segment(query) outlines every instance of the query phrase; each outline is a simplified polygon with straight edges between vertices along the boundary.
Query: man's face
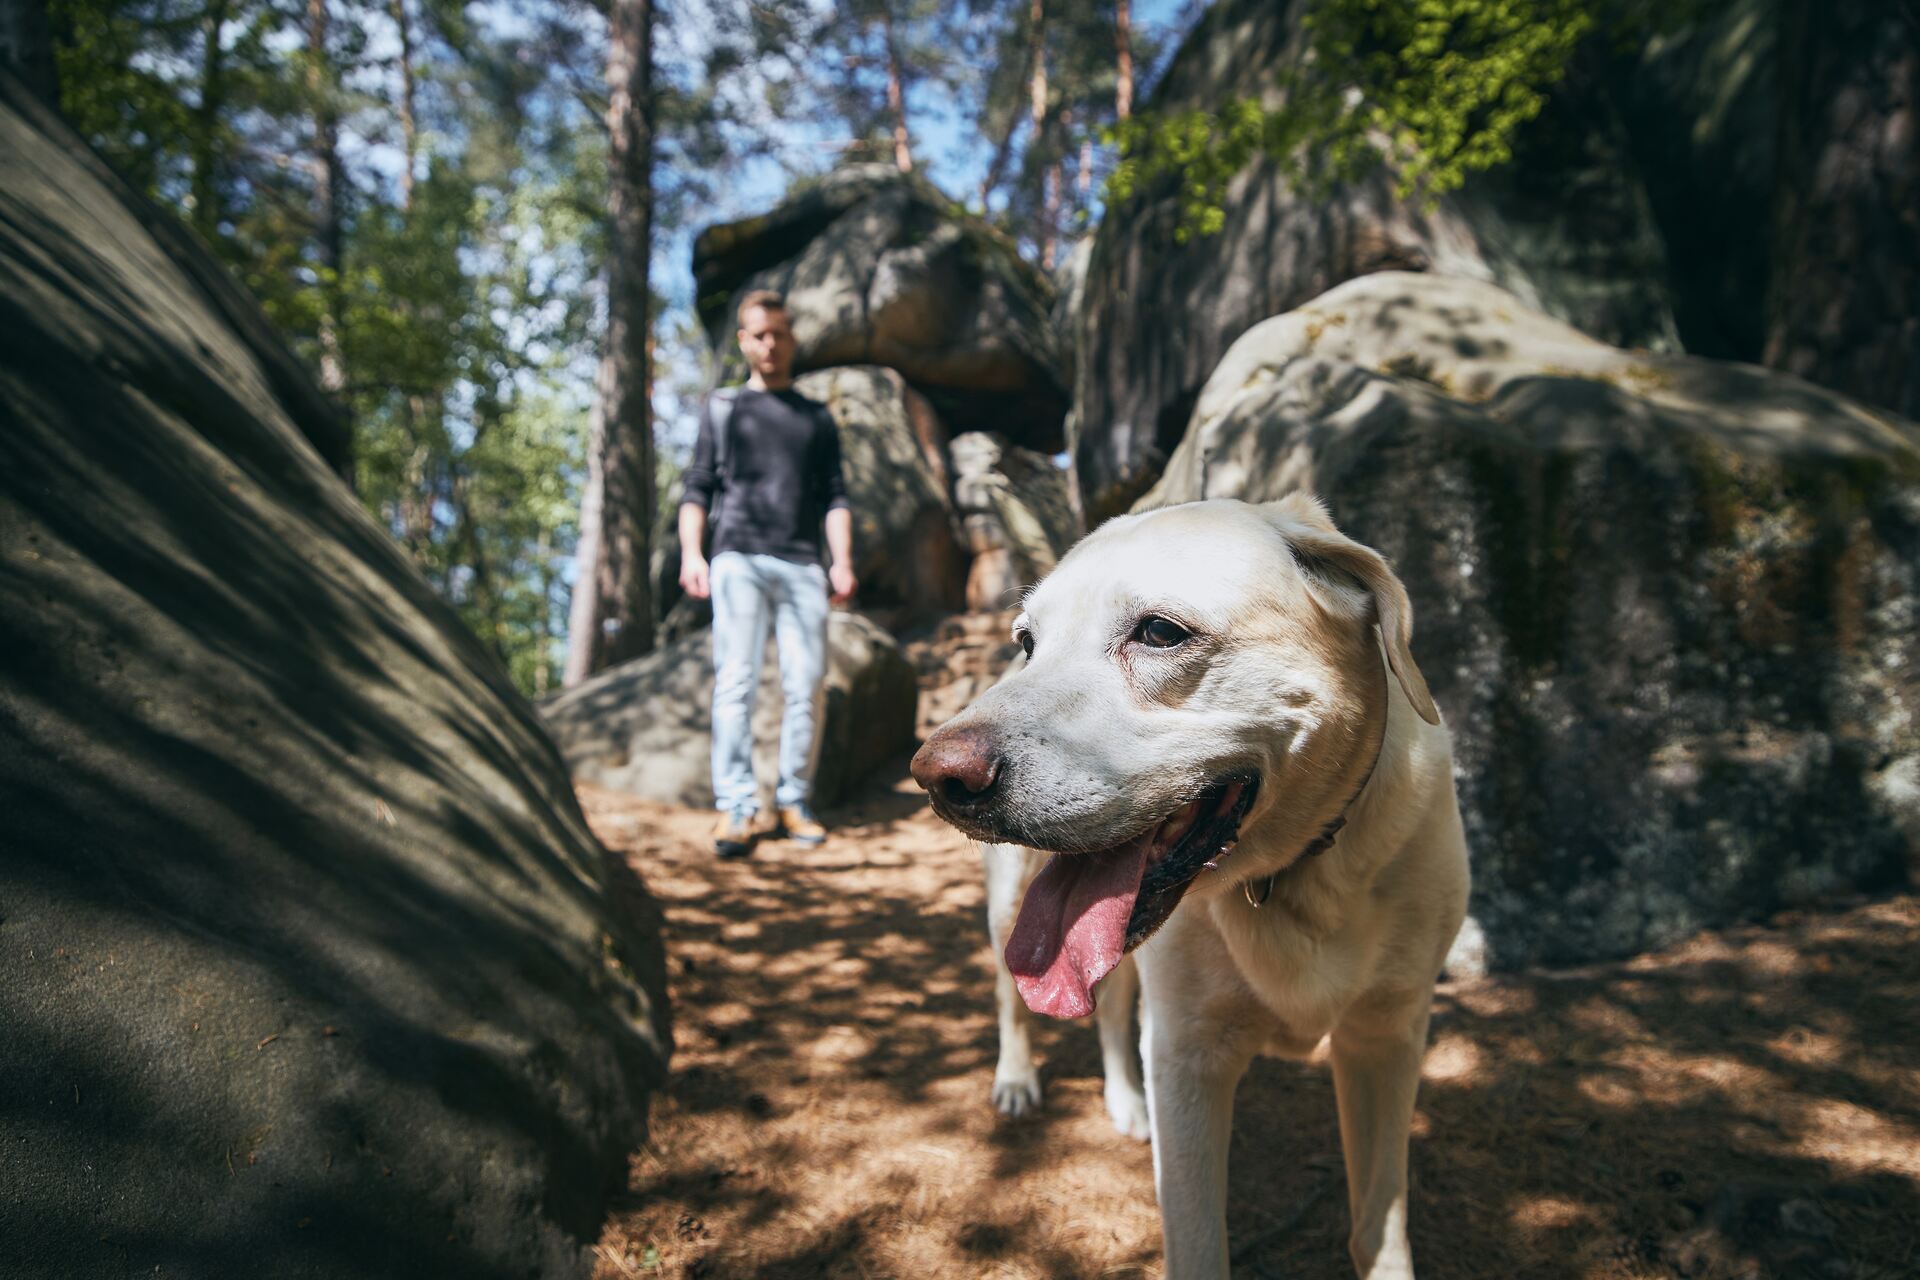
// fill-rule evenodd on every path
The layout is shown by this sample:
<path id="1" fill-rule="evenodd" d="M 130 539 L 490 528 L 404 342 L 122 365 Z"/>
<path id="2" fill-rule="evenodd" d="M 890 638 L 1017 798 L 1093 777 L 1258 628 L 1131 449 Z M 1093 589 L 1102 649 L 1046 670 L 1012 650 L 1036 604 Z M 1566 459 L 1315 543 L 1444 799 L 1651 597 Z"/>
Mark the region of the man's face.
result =
<path id="1" fill-rule="evenodd" d="M 746 312 L 737 335 L 739 346 L 751 369 L 764 380 L 775 383 L 788 381 L 796 350 L 796 343 L 785 311 L 777 308 L 753 307 Z"/>

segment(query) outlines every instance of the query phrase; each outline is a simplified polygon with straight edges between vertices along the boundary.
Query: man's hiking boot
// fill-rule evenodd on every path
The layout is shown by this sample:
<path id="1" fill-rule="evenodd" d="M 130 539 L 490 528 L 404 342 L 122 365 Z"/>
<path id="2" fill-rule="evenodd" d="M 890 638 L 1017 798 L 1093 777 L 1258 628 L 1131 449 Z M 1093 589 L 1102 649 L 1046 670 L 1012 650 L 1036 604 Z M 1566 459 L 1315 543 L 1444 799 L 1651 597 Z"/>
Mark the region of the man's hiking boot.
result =
<path id="1" fill-rule="evenodd" d="M 828 831 L 806 805 L 781 806 L 778 812 L 779 825 L 787 839 L 804 846 L 816 847 L 824 843 Z"/>
<path id="2" fill-rule="evenodd" d="M 759 833 L 753 815 L 749 813 L 726 812 L 721 814 L 714 830 L 715 849 L 718 856 L 725 859 L 736 859 L 748 856 Z"/>

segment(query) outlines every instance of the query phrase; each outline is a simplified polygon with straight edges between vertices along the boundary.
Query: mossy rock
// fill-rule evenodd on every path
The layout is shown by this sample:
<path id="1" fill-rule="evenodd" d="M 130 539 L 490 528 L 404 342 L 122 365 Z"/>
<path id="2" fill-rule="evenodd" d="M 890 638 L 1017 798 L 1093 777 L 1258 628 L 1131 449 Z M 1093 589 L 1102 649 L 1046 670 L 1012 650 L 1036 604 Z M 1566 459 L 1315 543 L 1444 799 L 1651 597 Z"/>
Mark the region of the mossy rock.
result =
<path id="1" fill-rule="evenodd" d="M 590 834 L 556 752 L 503 672 L 339 479 L 319 393 L 216 261 L 130 193 L 63 124 L 0 79 L 0 736 L 0 1073 L 7 1101 L 0 1150 L 0 1276 L 139 1275 L 321 1277 L 586 1277 L 609 1201 L 624 1185 L 668 1051 L 659 913 L 631 874 Z"/>
<path id="2" fill-rule="evenodd" d="M 1389 555 L 1409 587 L 1417 622 L 1414 651 L 1454 735 L 1460 794 L 1474 862 L 1474 906 L 1496 966 L 1574 962 L 1647 950 L 1690 932 L 1833 894 L 1895 885 L 1920 858 L 1920 428 L 1795 378 L 1752 366 L 1610 348 L 1483 282 L 1386 272 L 1355 280 L 1247 332 L 1220 363 L 1164 476 L 1139 507 L 1221 496 L 1268 501 L 1302 487 L 1320 492 L 1345 530 Z"/>
<path id="3" fill-rule="evenodd" d="M 733 298 L 766 287 L 785 293 L 798 344 L 796 370 L 803 372 L 844 365 L 878 365 L 898 371 L 935 406 L 952 431 L 998 430 L 1025 446 L 1050 452 L 1062 447 L 1069 377 L 1049 319 L 1055 291 L 1047 278 L 1024 261 L 1003 234 L 961 210 L 921 176 L 903 174 L 889 165 L 858 165 L 836 171 L 763 215 L 706 228 L 696 240 L 694 264 L 700 315 L 728 380 L 737 366 Z"/>

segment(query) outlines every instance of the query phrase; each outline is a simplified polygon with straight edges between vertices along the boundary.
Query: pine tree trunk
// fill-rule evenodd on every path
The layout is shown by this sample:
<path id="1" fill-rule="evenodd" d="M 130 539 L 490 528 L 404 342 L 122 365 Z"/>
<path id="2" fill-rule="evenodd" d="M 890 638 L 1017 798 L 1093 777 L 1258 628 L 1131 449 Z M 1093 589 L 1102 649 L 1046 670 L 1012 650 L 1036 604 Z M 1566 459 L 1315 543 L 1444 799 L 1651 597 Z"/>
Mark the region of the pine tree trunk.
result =
<path id="1" fill-rule="evenodd" d="M 1117 119 L 1124 120 L 1130 118 L 1134 93 L 1134 74 L 1131 44 L 1130 0 L 1116 0 L 1115 35 L 1117 57 L 1115 107 Z"/>
<path id="2" fill-rule="evenodd" d="M 911 172 L 913 167 L 904 91 L 904 76 L 895 37 L 891 3 L 883 3 L 881 8 L 882 22 L 888 62 L 888 80 L 887 93 L 889 109 L 894 119 L 893 134 L 895 164 L 902 173 Z"/>
<path id="3" fill-rule="evenodd" d="M 651 651 L 654 639 L 647 549 L 657 503 L 648 385 L 649 279 L 652 203 L 652 9 L 651 0 L 613 0 L 609 10 L 608 122 L 611 174 L 609 197 L 610 248 L 607 276 L 608 326 L 597 382 L 598 400 L 590 442 L 588 490 L 583 496 L 582 529 L 565 683 L 571 685 L 605 667 Z"/>
<path id="4" fill-rule="evenodd" d="M 464 561 L 471 573 L 466 588 L 468 606 L 476 616 L 473 620 L 474 631 L 505 667 L 508 661 L 501 595 L 471 507 L 467 477 L 456 474 L 448 487 L 448 495 L 456 516 L 450 545 L 466 550 Z"/>
<path id="5" fill-rule="evenodd" d="M 0 68 L 11 73 L 44 101 L 52 105 L 58 106 L 58 89 L 50 25 L 45 0 L 0 0 Z"/>
<path id="6" fill-rule="evenodd" d="M 1057 264 L 1059 233 L 1061 218 L 1061 191 L 1063 183 L 1062 163 L 1057 153 L 1045 170 L 1044 179 L 1040 258 L 1042 268 L 1050 273 Z"/>
<path id="7" fill-rule="evenodd" d="M 320 378 L 322 389 L 336 398 L 343 394 L 347 384 L 339 337 L 340 289 L 344 239 L 342 193 L 343 180 L 338 148 L 338 106 L 327 46 L 330 18 L 326 0 L 307 0 L 309 57 L 307 83 L 314 115 L 313 155 L 310 160 L 314 185 L 314 220 L 322 278 L 320 285 L 322 304 L 319 324 Z"/>
<path id="8" fill-rule="evenodd" d="M 1048 72 L 1045 45 L 1045 23 L 1044 0 L 1032 0 L 1030 21 L 1035 47 L 1030 85 L 1030 121 L 1032 128 L 1031 146 L 1042 147 L 1048 104 Z M 1045 169 L 1043 203 L 1039 243 L 1041 267 L 1048 270 L 1053 268 L 1059 199 L 1060 168 L 1057 156 Z"/>
<path id="9" fill-rule="evenodd" d="M 401 91 L 397 109 L 402 135 L 403 166 L 399 176 L 399 208 L 404 220 L 409 217 L 413 200 L 418 140 L 414 62 L 414 32 L 407 0 L 391 0 L 390 12 L 397 29 L 399 44 L 398 67 Z M 415 493 L 406 527 L 422 558 L 430 548 L 433 526 L 431 494 L 423 487 Z M 414 448 L 418 474 L 424 478 L 426 450 L 420 439 L 421 425 L 429 419 L 427 397 L 416 390 L 407 392 L 403 419 Z M 415 312 L 409 299 L 397 300 L 411 323 Z"/>
<path id="10" fill-rule="evenodd" d="M 979 198 L 982 214 L 988 212 L 988 199 L 993 189 L 997 187 L 1012 149 L 1012 142 L 1021 119 L 1019 111 L 1010 111 L 1005 131 L 1000 138 L 979 188 Z M 1038 63 L 1044 56 L 1042 51 L 1045 37 L 1043 0 L 1031 0 L 1029 16 L 1029 35 L 1028 60 L 1022 77 L 1030 86 Z"/>
<path id="11" fill-rule="evenodd" d="M 1783 6 L 1781 38 L 1780 129 L 1765 363 L 1920 420 L 1920 9 L 1900 0 L 1791 0 Z"/>
<path id="12" fill-rule="evenodd" d="M 211 0 L 202 18 L 202 62 L 192 162 L 192 223 L 203 240 L 212 244 L 223 216 L 219 182 L 217 136 L 226 96 L 224 49 L 220 37 L 230 8 L 226 0 Z"/>
<path id="13" fill-rule="evenodd" d="M 1029 22 L 1032 44 L 1032 54 L 1029 90 L 1030 123 L 1033 127 L 1036 143 L 1046 115 L 1048 92 L 1047 65 L 1045 49 L 1046 33 L 1044 0 L 1031 0 Z"/>
<path id="14" fill-rule="evenodd" d="M 588 469 L 582 491 L 578 541 L 575 550 L 575 573 L 569 605 L 566 655 L 562 675 L 562 687 L 573 688 L 605 663 L 599 659 L 604 646 L 596 642 L 601 628 L 599 604 L 599 580 L 605 487 L 603 467 L 605 433 L 601 423 L 601 407 L 596 405 L 589 416 L 587 453 Z"/>
<path id="15" fill-rule="evenodd" d="M 398 68 L 401 81 L 399 115 L 402 132 L 404 163 L 399 178 L 399 203 L 402 214 L 410 212 L 414 185 L 414 172 L 417 150 L 416 88 L 413 63 L 414 59 L 413 30 L 406 0 L 391 0 L 391 15 L 397 27 L 399 46 Z"/>
<path id="16" fill-rule="evenodd" d="M 400 525 L 404 544 L 419 565 L 424 567 L 429 561 L 435 527 L 434 507 L 437 477 L 430 477 L 427 470 L 433 454 L 421 438 L 421 424 L 424 414 L 423 397 L 409 395 L 404 402 L 403 423 L 411 447 L 403 472 L 404 487 L 399 500 Z"/>
<path id="17" fill-rule="evenodd" d="M 535 623 L 536 640 L 532 678 L 532 694 L 537 699 L 548 693 L 551 685 L 551 653 L 553 637 L 550 624 L 550 614 L 554 583 L 551 530 L 543 524 L 537 536 L 535 560 L 540 604 Z"/>

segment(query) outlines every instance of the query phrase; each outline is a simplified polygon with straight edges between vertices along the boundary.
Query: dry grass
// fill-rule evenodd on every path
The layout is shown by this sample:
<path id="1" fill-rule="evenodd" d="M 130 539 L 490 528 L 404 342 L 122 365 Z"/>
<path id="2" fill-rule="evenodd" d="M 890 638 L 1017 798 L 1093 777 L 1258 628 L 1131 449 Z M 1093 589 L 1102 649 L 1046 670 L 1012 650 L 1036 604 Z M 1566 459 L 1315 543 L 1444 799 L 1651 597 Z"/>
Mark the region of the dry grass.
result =
<path id="1" fill-rule="evenodd" d="M 707 817 L 585 792 L 595 829 L 645 877 L 667 910 L 678 1054 L 625 1201 L 601 1241 L 600 1277 L 1158 1276 L 1158 1227 L 1147 1147 L 1114 1135 L 1104 1114 L 1092 1028 L 1049 1024 L 1039 1037 L 1049 1098 L 1039 1119 L 1004 1122 L 987 1103 L 995 1049 L 979 870 L 969 846 L 931 817 L 903 778 L 833 816 L 836 834 L 821 851 L 767 843 L 747 864 L 717 864 L 706 850 Z M 1920 900 L 1907 897 L 1717 934 L 1629 963 L 1443 987 L 1415 1132 L 1413 1234 L 1424 1277 L 1895 1277 L 1920 1273 Z M 1239 1090 L 1229 1211 L 1239 1276 L 1347 1277 L 1346 1214 L 1330 1083 L 1322 1069 L 1260 1061 Z"/>

